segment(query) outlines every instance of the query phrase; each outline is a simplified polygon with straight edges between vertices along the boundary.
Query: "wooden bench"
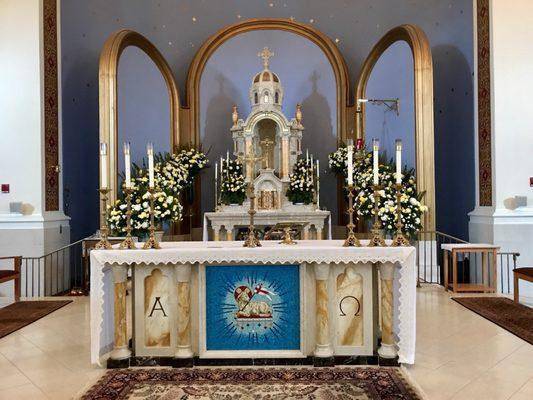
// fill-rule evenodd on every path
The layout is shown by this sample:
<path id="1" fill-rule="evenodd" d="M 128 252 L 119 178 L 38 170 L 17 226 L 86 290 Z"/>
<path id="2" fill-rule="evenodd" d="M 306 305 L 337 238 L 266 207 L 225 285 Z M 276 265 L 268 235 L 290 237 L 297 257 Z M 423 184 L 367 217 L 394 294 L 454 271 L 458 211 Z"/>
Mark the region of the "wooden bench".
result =
<path id="1" fill-rule="evenodd" d="M 517 268 L 513 270 L 514 282 L 514 301 L 518 303 L 519 303 L 519 279 L 522 279 L 531 282 L 533 282 L 533 267 L 524 267 L 520 268 Z"/>
<path id="2" fill-rule="evenodd" d="M 21 292 L 21 281 L 20 277 L 22 258 L 21 256 L 13 256 L 9 257 L 0 257 L 0 260 L 7 260 L 12 259 L 14 263 L 14 270 L 4 270 L 0 269 L 0 284 L 14 279 L 14 293 L 15 301 L 19 301 Z"/>

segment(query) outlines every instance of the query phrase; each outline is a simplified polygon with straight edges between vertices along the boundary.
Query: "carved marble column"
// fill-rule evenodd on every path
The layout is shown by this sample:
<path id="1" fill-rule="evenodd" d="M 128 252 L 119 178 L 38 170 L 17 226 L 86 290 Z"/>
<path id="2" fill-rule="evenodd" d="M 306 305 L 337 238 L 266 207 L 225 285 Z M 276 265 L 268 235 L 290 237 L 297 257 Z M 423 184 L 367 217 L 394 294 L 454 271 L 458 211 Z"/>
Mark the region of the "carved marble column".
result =
<path id="1" fill-rule="evenodd" d="M 381 312 L 382 338 L 381 345 L 378 350 L 379 356 L 383 358 L 395 358 L 397 355 L 397 351 L 393 334 L 393 306 L 394 308 L 393 291 L 394 263 L 386 262 L 381 264 L 380 268 L 381 282 Z"/>
<path id="2" fill-rule="evenodd" d="M 245 170 L 245 176 L 246 182 L 250 182 L 253 178 L 253 165 L 250 161 L 246 161 L 245 166 L 244 164 Z M 246 136 L 245 139 L 245 152 L 248 157 L 252 152 L 252 149 L 253 145 L 252 136 Z"/>
<path id="3" fill-rule="evenodd" d="M 216 225 L 212 225 L 213 232 L 214 236 L 213 237 L 214 241 L 220 241 L 220 236 L 221 226 Z"/>
<path id="4" fill-rule="evenodd" d="M 282 151 L 282 180 L 284 181 L 288 181 L 289 179 L 289 172 L 290 174 L 289 167 L 289 139 L 287 136 L 283 136 L 282 139 L 281 143 Z"/>
<path id="5" fill-rule="evenodd" d="M 176 267 L 177 283 L 177 348 L 175 354 L 175 358 L 192 358 L 193 356 L 191 340 L 191 331 L 190 310 L 191 306 L 190 301 L 190 288 L 191 264 L 184 264 Z"/>
<path id="6" fill-rule="evenodd" d="M 304 226 L 303 229 L 302 233 L 303 235 L 303 240 L 309 240 L 309 228 L 308 226 Z"/>
<path id="7" fill-rule="evenodd" d="M 234 227 L 230 225 L 225 225 L 226 233 L 226 241 L 233 241 L 233 231 Z"/>
<path id="8" fill-rule="evenodd" d="M 316 240 L 322 240 L 323 238 L 323 226 L 319 225 L 315 225 L 316 229 Z"/>
<path id="9" fill-rule="evenodd" d="M 328 300 L 328 287 L 327 285 L 330 268 L 329 263 L 320 263 L 314 265 L 315 278 L 316 282 L 316 342 L 314 354 L 316 358 L 331 358 L 333 355 L 333 348 L 331 343 L 329 325 Z"/>
<path id="10" fill-rule="evenodd" d="M 127 265 L 116 265 L 112 267 L 114 284 L 114 345 L 110 357 L 113 360 L 123 360 L 129 358 L 131 354 L 131 352 L 128 347 L 126 308 L 126 300 L 127 272 L 128 268 Z"/>

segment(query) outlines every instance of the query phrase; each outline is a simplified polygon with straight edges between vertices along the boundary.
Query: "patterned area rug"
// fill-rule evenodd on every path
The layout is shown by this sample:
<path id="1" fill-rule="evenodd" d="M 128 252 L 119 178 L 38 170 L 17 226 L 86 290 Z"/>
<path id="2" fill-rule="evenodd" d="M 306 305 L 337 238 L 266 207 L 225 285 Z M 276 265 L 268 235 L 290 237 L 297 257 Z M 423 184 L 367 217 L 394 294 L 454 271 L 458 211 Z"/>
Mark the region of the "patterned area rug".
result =
<path id="1" fill-rule="evenodd" d="M 71 300 L 64 300 L 60 301 L 22 301 L 16 302 L 0 309 L 0 338 L 1 338 L 36 321 L 66 305 L 72 302 Z"/>
<path id="2" fill-rule="evenodd" d="M 109 400 L 113 399 L 156 400 L 184 399 L 191 400 L 272 400 L 295 399 L 332 400 L 399 400 L 422 399 L 414 388 L 410 386 L 398 368 L 347 367 L 339 368 L 276 368 L 258 367 L 237 369 L 215 368 L 172 369 L 131 369 L 110 371 L 81 398 L 85 400 Z"/>
<path id="3" fill-rule="evenodd" d="M 467 308 L 494 323 L 533 345 L 533 309 L 522 304 L 516 303 L 510 299 L 499 297 L 453 297 L 452 299 Z"/>

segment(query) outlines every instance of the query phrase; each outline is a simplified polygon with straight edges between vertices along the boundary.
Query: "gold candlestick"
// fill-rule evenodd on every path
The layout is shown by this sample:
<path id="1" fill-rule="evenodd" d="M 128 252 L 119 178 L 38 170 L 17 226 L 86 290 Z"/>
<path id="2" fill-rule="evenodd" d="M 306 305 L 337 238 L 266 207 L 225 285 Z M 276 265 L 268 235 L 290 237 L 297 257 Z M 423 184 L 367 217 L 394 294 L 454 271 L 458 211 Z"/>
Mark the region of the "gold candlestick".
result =
<path id="1" fill-rule="evenodd" d="M 126 195 L 126 201 L 127 205 L 126 214 L 126 238 L 119 244 L 119 249 L 137 249 L 131 235 L 132 228 L 131 227 L 131 196 L 133 192 L 133 188 L 124 188 L 124 192 Z"/>
<path id="2" fill-rule="evenodd" d="M 154 215 L 155 211 L 154 206 L 155 188 L 149 188 L 150 198 L 150 218 L 149 237 L 147 241 L 143 244 L 143 249 L 159 249 L 161 248 L 158 242 L 155 237 L 155 228 Z"/>
<path id="3" fill-rule="evenodd" d="M 250 216 L 250 221 L 248 229 L 248 235 L 242 247 L 247 247 L 251 248 L 260 247 L 262 246 L 259 240 L 256 235 L 254 224 L 254 216 L 256 212 L 255 207 L 255 190 L 254 185 L 252 180 L 248 185 L 249 196 L 250 202 L 250 207 L 248 213 Z"/>
<path id="4" fill-rule="evenodd" d="M 347 237 L 343 245 L 345 247 L 360 247 L 361 245 L 359 241 L 355 235 L 354 228 L 355 226 L 353 222 L 353 212 L 354 214 L 353 205 L 353 201 L 355 189 L 354 185 L 351 184 L 347 186 L 349 203 L 348 212 L 349 217 L 349 221 L 347 225 L 348 231 Z"/>
<path id="5" fill-rule="evenodd" d="M 401 220 L 402 210 L 401 204 L 401 200 L 402 192 L 401 194 L 402 184 L 395 184 L 396 192 L 397 207 L 396 211 L 397 215 L 397 220 L 395 225 L 396 227 L 396 232 L 391 246 L 396 247 L 406 246 L 410 246 L 410 242 L 404 235 L 402 231 L 403 224 Z"/>
<path id="6" fill-rule="evenodd" d="M 101 195 L 102 207 L 102 217 L 100 231 L 101 238 L 99 242 L 95 245 L 95 249 L 105 249 L 107 250 L 112 248 L 111 244 L 108 240 L 108 232 L 109 232 L 107 220 L 107 202 L 108 198 L 107 196 L 111 189 L 105 188 L 100 188 L 99 191 Z"/>
<path id="7" fill-rule="evenodd" d="M 373 190 L 374 188 L 374 223 L 371 230 L 372 235 L 369 243 L 367 247 L 387 247 L 382 235 L 382 225 L 379 216 L 379 202 L 380 196 L 379 192 L 381 188 L 379 185 L 374 185 Z"/>

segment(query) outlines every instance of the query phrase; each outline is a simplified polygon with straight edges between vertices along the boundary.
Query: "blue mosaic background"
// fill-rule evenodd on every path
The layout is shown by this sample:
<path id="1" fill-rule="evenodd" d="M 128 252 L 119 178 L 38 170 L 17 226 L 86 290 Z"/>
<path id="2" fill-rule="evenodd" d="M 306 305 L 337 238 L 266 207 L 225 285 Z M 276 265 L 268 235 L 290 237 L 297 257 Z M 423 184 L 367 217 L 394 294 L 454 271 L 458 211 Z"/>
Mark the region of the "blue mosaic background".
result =
<path id="1" fill-rule="evenodd" d="M 266 266 L 250 265 L 241 265 L 237 266 L 206 266 L 206 350 L 300 350 L 300 282 L 298 265 L 270 265 Z M 235 315 L 238 310 L 234 295 L 235 289 L 240 286 L 247 286 L 253 291 L 256 286 L 261 284 L 264 289 L 271 293 L 271 300 L 263 295 L 254 295 L 251 301 L 264 301 L 272 306 L 272 319 L 268 321 L 254 321 L 237 320 Z"/>

